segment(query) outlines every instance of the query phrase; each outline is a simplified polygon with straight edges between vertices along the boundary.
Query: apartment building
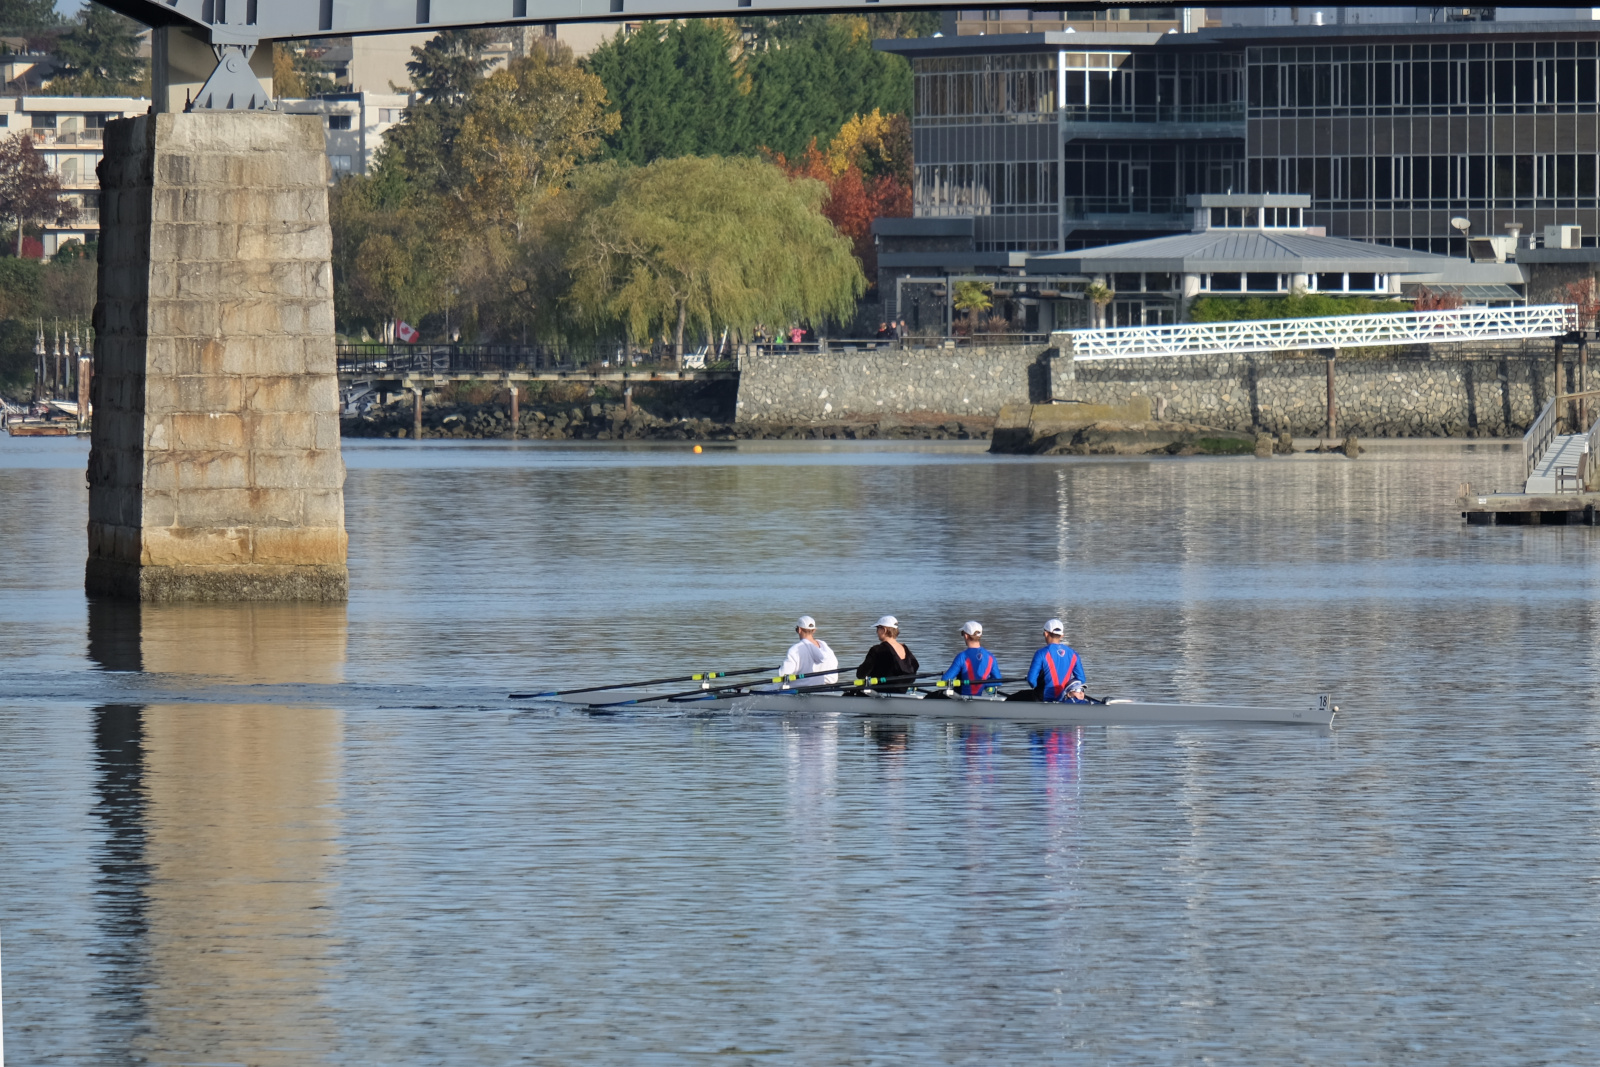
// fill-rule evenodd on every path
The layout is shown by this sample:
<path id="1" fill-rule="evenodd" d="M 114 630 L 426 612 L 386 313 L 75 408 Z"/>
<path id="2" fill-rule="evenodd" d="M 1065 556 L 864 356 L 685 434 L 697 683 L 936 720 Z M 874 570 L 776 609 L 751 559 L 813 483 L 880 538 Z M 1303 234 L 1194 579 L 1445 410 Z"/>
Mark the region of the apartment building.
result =
<path id="1" fill-rule="evenodd" d="M 62 244 L 75 240 L 89 245 L 98 239 L 99 223 L 97 167 L 103 155 L 103 131 L 108 120 L 147 113 L 150 103 L 147 99 L 127 97 L 18 96 L 0 98 L 0 136 L 26 134 L 79 209 L 78 217 L 68 226 L 46 225 L 42 238 L 44 256 L 54 256 Z"/>
<path id="2" fill-rule="evenodd" d="M 410 103 L 410 95 L 356 90 L 309 98 L 281 98 L 276 102 L 281 110 L 290 114 L 320 115 L 324 123 L 330 182 L 352 174 L 367 174 L 374 163 L 387 131 L 402 120 Z"/>

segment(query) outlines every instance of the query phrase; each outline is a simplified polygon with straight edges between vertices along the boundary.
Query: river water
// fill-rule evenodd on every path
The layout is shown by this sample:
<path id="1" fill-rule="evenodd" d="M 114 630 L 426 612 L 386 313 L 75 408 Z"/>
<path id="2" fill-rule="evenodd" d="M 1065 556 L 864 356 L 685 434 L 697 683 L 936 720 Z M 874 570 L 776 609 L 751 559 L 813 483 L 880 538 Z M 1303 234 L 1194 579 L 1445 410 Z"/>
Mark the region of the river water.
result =
<path id="1" fill-rule="evenodd" d="M 759 444 L 711 448 L 395 442 L 348 443 L 349 605 L 91 606 L 82 595 L 85 446 L 69 440 L 0 441 L 0 904 L 5 1050 L 13 1064 L 1430 1064 L 1596 1063 L 1600 1045 L 1600 529 L 1466 527 L 1451 507 L 1458 484 L 1512 486 L 1521 453 L 1500 443 L 1376 443 L 1366 456 L 1171 460 L 995 459 L 969 446 Z M 1342 709 L 1334 728 L 1054 728 L 770 716 L 590 715 L 506 700 L 512 689 L 776 664 L 802 611 L 852 663 L 888 611 L 926 667 L 948 660 L 962 620 L 981 619 L 1006 671 L 1023 668 L 1043 618 L 1062 616 L 1100 694 L 1264 703 L 1331 690 Z"/>

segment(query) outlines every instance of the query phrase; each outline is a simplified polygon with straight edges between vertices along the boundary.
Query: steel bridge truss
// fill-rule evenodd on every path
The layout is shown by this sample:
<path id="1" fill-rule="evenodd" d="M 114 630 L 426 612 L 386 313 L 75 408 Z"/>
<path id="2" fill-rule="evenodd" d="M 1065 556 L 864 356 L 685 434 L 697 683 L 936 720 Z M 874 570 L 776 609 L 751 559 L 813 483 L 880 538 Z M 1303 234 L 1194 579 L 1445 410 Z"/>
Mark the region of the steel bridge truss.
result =
<path id="1" fill-rule="evenodd" d="M 1068 343 L 1073 360 L 1250 354 L 1300 350 L 1335 350 L 1366 347 L 1509 340 L 1566 335 L 1578 328 L 1577 310 L 1571 305 L 1546 305 L 1527 307 L 1481 308 L 1288 320 L 1247 321 L 1071 331 Z"/>

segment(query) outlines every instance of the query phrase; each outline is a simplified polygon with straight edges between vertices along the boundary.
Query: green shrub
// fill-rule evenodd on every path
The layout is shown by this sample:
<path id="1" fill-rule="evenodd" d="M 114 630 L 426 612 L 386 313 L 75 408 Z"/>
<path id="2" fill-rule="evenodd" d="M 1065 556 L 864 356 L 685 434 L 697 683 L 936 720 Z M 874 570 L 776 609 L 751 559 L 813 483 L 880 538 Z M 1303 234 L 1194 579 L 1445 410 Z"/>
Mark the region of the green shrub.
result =
<path id="1" fill-rule="evenodd" d="M 1408 302 L 1397 300 L 1385 300 L 1355 296 L 1336 296 L 1318 293 L 1295 293 L 1280 298 L 1209 296 L 1196 301 L 1190 308 L 1189 319 L 1195 323 L 1328 317 L 1403 312 L 1412 310 Z"/>

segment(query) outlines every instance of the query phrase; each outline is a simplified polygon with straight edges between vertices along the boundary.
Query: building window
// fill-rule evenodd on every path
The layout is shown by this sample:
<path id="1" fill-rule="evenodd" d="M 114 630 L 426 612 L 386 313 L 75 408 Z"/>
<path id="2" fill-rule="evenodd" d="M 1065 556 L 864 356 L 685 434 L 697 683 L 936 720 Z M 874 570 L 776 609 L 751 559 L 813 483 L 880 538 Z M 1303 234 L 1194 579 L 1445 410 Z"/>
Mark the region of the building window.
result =
<path id="1" fill-rule="evenodd" d="M 84 115 L 84 128 L 87 130 L 101 130 L 105 129 L 108 120 L 116 116 L 109 115 L 102 113 L 91 113 Z"/>
<path id="2" fill-rule="evenodd" d="M 1281 288 L 1281 276 L 1275 273 L 1251 272 L 1246 275 L 1246 289 L 1253 292 L 1278 292 Z"/>
<path id="3" fill-rule="evenodd" d="M 349 115 L 337 115 L 328 115 L 328 128 L 331 130 L 348 130 L 352 129 L 352 117 Z"/>
<path id="4" fill-rule="evenodd" d="M 44 129 L 53 130 L 57 128 L 57 116 L 53 113 L 35 114 L 31 116 L 33 129 Z"/>
<path id="5" fill-rule="evenodd" d="M 329 157 L 331 168 L 335 173 L 350 173 L 352 170 L 352 156 L 345 154 L 333 155 Z"/>
<path id="6" fill-rule="evenodd" d="M 379 108 L 379 123 L 396 123 L 402 121 L 404 117 L 405 109 L 401 108 Z"/>
<path id="7" fill-rule="evenodd" d="M 1242 287 L 1243 277 L 1242 273 L 1214 273 L 1209 276 L 1209 290 L 1213 292 L 1240 292 Z"/>
<path id="8" fill-rule="evenodd" d="M 9 115 L 7 114 L 0 113 L 0 128 L 9 127 Z"/>

